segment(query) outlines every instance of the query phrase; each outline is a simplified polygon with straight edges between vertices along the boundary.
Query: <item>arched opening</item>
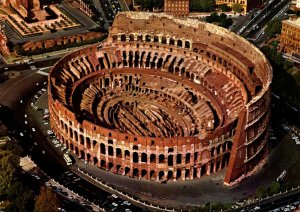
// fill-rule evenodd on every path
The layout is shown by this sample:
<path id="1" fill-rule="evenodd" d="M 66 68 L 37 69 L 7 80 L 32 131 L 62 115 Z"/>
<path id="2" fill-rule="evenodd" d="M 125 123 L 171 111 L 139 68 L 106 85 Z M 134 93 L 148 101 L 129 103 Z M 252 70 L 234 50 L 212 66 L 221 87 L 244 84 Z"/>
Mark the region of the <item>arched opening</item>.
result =
<path id="1" fill-rule="evenodd" d="M 190 49 L 190 42 L 189 41 L 185 41 L 185 48 Z"/>
<path id="2" fill-rule="evenodd" d="M 201 168 L 200 176 L 201 175 L 202 176 L 206 174 L 207 172 L 207 166 L 205 165 L 204 164 Z"/>
<path id="3" fill-rule="evenodd" d="M 195 152 L 194 155 L 194 161 L 198 161 L 198 152 Z"/>
<path id="4" fill-rule="evenodd" d="M 78 155 L 79 155 L 79 150 L 77 146 L 75 148 L 75 154 Z"/>
<path id="5" fill-rule="evenodd" d="M 146 35 L 145 40 L 146 42 L 150 42 L 151 40 L 151 36 L 150 35 Z"/>
<path id="6" fill-rule="evenodd" d="M 137 152 L 133 152 L 133 163 L 138 163 L 138 153 Z"/>
<path id="7" fill-rule="evenodd" d="M 175 45 L 175 42 L 173 38 L 170 38 L 169 43 L 171 45 Z"/>
<path id="8" fill-rule="evenodd" d="M 112 37 L 113 41 L 117 41 L 117 35 L 113 35 Z"/>
<path id="9" fill-rule="evenodd" d="M 180 47 L 182 47 L 182 41 L 180 40 L 177 41 L 177 46 Z"/>
<path id="10" fill-rule="evenodd" d="M 129 150 L 125 150 L 125 159 L 129 159 L 130 158 L 130 154 Z"/>
<path id="11" fill-rule="evenodd" d="M 166 36 L 165 38 L 163 35 L 161 43 L 164 44 L 168 43 L 167 42 Z"/>
<path id="12" fill-rule="evenodd" d="M 80 144 L 83 145 L 84 143 L 84 139 L 83 135 L 80 135 Z"/>
<path id="13" fill-rule="evenodd" d="M 211 157 L 214 157 L 215 153 L 215 148 L 214 146 L 211 150 Z"/>
<path id="14" fill-rule="evenodd" d="M 228 141 L 227 145 L 227 149 L 229 152 L 232 148 L 232 144 L 233 145 L 231 141 Z"/>
<path id="15" fill-rule="evenodd" d="M 193 168 L 193 178 L 197 178 L 197 168 Z"/>
<path id="16" fill-rule="evenodd" d="M 181 178 L 181 170 L 178 169 L 176 172 L 176 178 L 177 180 Z"/>
<path id="17" fill-rule="evenodd" d="M 122 149 L 118 148 L 116 150 L 116 157 L 122 158 L 121 150 Z"/>
<path id="18" fill-rule="evenodd" d="M 86 141 L 87 149 L 90 149 L 91 147 L 91 142 L 89 137 L 86 137 Z"/>
<path id="19" fill-rule="evenodd" d="M 132 41 L 134 41 L 134 35 L 132 34 L 129 35 L 129 40 Z"/>
<path id="20" fill-rule="evenodd" d="M 190 171 L 191 170 L 187 169 L 185 171 L 185 179 L 189 179 L 190 177 Z"/>
<path id="21" fill-rule="evenodd" d="M 105 145 L 102 143 L 100 145 L 100 153 L 105 155 L 106 153 Z"/>
<path id="22" fill-rule="evenodd" d="M 167 180 L 169 180 L 173 179 L 173 171 L 168 171 Z"/>
<path id="23" fill-rule="evenodd" d="M 159 174 L 159 180 L 164 180 L 164 171 L 160 171 Z"/>
<path id="24" fill-rule="evenodd" d="M 155 154 L 151 154 L 150 157 L 150 163 L 156 163 L 156 155 Z"/>
<path id="25" fill-rule="evenodd" d="M 121 174 L 122 174 L 122 172 L 121 165 L 117 165 L 116 168 L 116 173 Z"/>
<path id="26" fill-rule="evenodd" d="M 197 48 L 193 48 L 193 52 L 198 53 L 198 49 Z"/>
<path id="27" fill-rule="evenodd" d="M 70 127 L 69 130 L 70 139 L 71 137 L 73 140 L 73 131 Z"/>
<path id="28" fill-rule="evenodd" d="M 178 154 L 177 157 L 176 163 L 179 164 L 183 163 L 182 162 L 182 154 Z"/>
<path id="29" fill-rule="evenodd" d="M 97 157 L 93 157 L 93 164 L 96 165 L 98 164 L 98 158 Z"/>
<path id="30" fill-rule="evenodd" d="M 76 131 L 74 131 L 75 136 L 75 140 L 78 141 L 78 135 Z"/>
<path id="31" fill-rule="evenodd" d="M 109 156 L 113 156 L 113 147 L 112 146 L 108 146 L 108 154 Z"/>
<path id="32" fill-rule="evenodd" d="M 130 168 L 129 167 L 125 167 L 125 175 L 128 176 L 129 176 L 130 172 Z"/>
<path id="33" fill-rule="evenodd" d="M 121 41 L 126 41 L 126 36 L 127 35 L 123 34 L 121 36 Z"/>
<path id="34" fill-rule="evenodd" d="M 74 146 L 71 142 L 70 144 L 70 148 L 73 152 L 74 148 Z"/>
<path id="35" fill-rule="evenodd" d="M 87 153 L 87 161 L 90 162 L 91 157 L 90 153 Z"/>
<path id="36" fill-rule="evenodd" d="M 262 87 L 261 85 L 257 85 L 255 88 L 255 95 L 256 95 L 261 91 Z"/>
<path id="37" fill-rule="evenodd" d="M 221 169 L 225 167 L 227 167 L 227 166 L 229 162 L 230 157 L 230 153 L 225 153 L 222 158 L 222 160 Z"/>
<path id="38" fill-rule="evenodd" d="M 101 162 L 100 167 L 104 169 L 106 169 L 106 164 L 105 160 L 101 160 Z"/>
<path id="39" fill-rule="evenodd" d="M 141 178 L 146 179 L 147 177 L 147 172 L 144 168 L 141 172 Z"/>
<path id="40" fill-rule="evenodd" d="M 173 155 L 169 155 L 168 158 L 168 166 L 173 166 Z"/>
<path id="41" fill-rule="evenodd" d="M 217 172 L 220 168 L 220 161 L 217 161 L 216 164 L 216 170 Z"/>
<path id="42" fill-rule="evenodd" d="M 188 153 L 186 155 L 186 163 L 185 161 L 186 164 L 190 163 L 190 159 L 191 155 L 192 154 Z"/>
<path id="43" fill-rule="evenodd" d="M 154 36 L 154 42 L 159 42 L 159 40 L 158 36 Z"/>
<path id="44" fill-rule="evenodd" d="M 95 147 L 97 143 L 97 141 L 95 140 L 93 140 L 93 147 Z"/>
<path id="45" fill-rule="evenodd" d="M 219 145 L 216 150 L 217 150 L 217 155 L 221 154 L 220 153 L 221 145 Z"/>
<path id="46" fill-rule="evenodd" d="M 159 163 L 164 163 L 165 161 L 165 156 L 161 154 L 160 156 L 159 154 Z"/>
<path id="47" fill-rule="evenodd" d="M 138 35 L 137 37 L 137 41 L 143 41 L 143 36 L 142 35 Z"/>
<path id="48" fill-rule="evenodd" d="M 111 171 L 113 171 L 113 167 L 114 167 L 113 163 L 109 162 L 108 166 L 108 170 Z"/>
<path id="49" fill-rule="evenodd" d="M 143 162 L 147 163 L 147 154 L 146 153 L 142 153 L 141 156 L 141 162 Z"/>
<path id="50" fill-rule="evenodd" d="M 133 171 L 133 177 L 138 178 L 139 176 L 139 170 L 136 168 L 134 168 Z"/>
<path id="51" fill-rule="evenodd" d="M 83 159 L 85 159 L 85 154 L 83 150 L 81 150 L 80 153 L 80 157 Z"/>
<path id="52" fill-rule="evenodd" d="M 156 175 L 154 170 L 151 170 L 150 173 L 150 180 L 156 180 Z"/>

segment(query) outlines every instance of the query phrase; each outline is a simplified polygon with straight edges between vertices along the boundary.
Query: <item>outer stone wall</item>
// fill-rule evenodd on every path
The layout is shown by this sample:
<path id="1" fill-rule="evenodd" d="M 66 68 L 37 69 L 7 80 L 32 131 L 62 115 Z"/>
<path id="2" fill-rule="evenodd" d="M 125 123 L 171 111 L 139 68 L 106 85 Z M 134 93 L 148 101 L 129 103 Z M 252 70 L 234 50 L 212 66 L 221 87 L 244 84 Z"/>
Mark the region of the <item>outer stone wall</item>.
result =
<path id="1" fill-rule="evenodd" d="M 51 127 L 59 139 L 78 156 L 106 170 L 123 175 L 150 180 L 182 180 L 198 178 L 227 167 L 224 183 L 228 185 L 243 174 L 251 170 L 266 156 L 267 148 L 270 96 L 269 92 L 272 75 L 271 67 L 261 52 L 245 40 L 226 30 L 212 25 L 191 20 L 177 20 L 165 15 L 156 15 L 144 13 L 119 13 L 110 30 L 109 37 L 106 42 L 74 52 L 61 59 L 50 72 L 49 81 L 49 104 Z"/>

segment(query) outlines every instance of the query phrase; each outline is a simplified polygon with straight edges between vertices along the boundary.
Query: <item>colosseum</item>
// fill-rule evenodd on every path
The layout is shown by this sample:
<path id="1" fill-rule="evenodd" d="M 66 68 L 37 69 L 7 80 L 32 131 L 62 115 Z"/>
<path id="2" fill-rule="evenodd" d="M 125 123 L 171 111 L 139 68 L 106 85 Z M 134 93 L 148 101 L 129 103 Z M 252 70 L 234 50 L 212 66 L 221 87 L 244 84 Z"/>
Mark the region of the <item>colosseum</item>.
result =
<path id="1" fill-rule="evenodd" d="M 51 127 L 58 138 L 79 157 L 105 170 L 118 174 L 135 178 L 158 181 L 195 179 L 221 170 L 226 169 L 224 184 L 228 185 L 244 174 L 249 172 L 267 156 L 268 127 L 270 114 L 270 85 L 272 77 L 272 69 L 265 57 L 258 49 L 244 39 L 227 30 L 210 24 L 188 19 L 180 20 L 164 14 L 129 12 L 118 14 L 109 30 L 109 36 L 105 42 L 72 52 L 57 62 L 50 72 L 48 93 Z"/>

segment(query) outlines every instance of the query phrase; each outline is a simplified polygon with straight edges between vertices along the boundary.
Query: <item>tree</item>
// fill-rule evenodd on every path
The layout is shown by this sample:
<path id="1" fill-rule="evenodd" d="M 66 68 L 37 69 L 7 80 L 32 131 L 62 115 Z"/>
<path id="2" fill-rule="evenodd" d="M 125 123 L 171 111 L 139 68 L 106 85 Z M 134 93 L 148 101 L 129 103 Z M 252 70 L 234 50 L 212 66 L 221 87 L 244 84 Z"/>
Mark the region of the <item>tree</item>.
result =
<path id="1" fill-rule="evenodd" d="M 46 187 L 42 186 L 40 192 L 39 197 L 38 195 L 36 199 L 34 211 L 37 212 L 51 212 L 56 210 L 59 206 L 59 201 L 55 193 L 50 189 Z"/>
<path id="2" fill-rule="evenodd" d="M 268 36 L 271 37 L 275 36 L 280 33 L 282 28 L 282 24 L 280 20 L 278 19 L 276 19 L 268 23 L 265 31 Z"/>
<path id="3" fill-rule="evenodd" d="M 226 4 L 220 4 L 219 7 L 220 8 L 222 12 L 227 12 L 231 10 L 231 8 Z"/>
<path id="4" fill-rule="evenodd" d="M 279 193 L 281 187 L 279 182 L 275 181 L 277 182 L 273 182 L 269 188 L 269 193 L 268 191 L 269 195 L 271 195 Z"/>
<path id="5" fill-rule="evenodd" d="M 226 19 L 221 19 L 220 24 L 219 22 L 219 26 L 226 28 L 229 28 L 233 23 L 233 22 L 232 18 L 224 18 Z"/>
<path id="6" fill-rule="evenodd" d="M 218 22 L 219 22 L 219 17 L 217 13 L 215 12 L 213 13 L 210 14 L 210 15 L 205 18 L 205 21 L 209 23 Z"/>
<path id="7" fill-rule="evenodd" d="M 19 159 L 17 156 L 13 155 L 6 151 L 0 151 L 0 194 L 2 194 L 6 195 L 10 192 L 9 190 L 14 182 L 16 181 L 16 176 L 17 169 L 19 165 Z"/>
<path id="8" fill-rule="evenodd" d="M 237 13 L 241 13 L 243 10 L 243 8 L 241 4 L 237 3 L 232 6 L 232 10 Z"/>
<path id="9" fill-rule="evenodd" d="M 216 4 L 214 0 L 191 0 L 190 3 L 190 11 L 197 12 L 211 12 L 215 10 L 216 6 Z"/>

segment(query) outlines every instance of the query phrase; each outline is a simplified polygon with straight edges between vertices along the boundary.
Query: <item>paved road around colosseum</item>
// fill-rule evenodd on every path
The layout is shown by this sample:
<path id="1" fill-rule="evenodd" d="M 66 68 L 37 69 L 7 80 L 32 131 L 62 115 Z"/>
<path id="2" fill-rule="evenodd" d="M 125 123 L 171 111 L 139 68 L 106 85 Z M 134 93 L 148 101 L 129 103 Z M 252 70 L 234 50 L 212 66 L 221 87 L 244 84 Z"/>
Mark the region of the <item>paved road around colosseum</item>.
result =
<path id="1" fill-rule="evenodd" d="M 266 163 L 263 169 L 254 176 L 247 179 L 238 186 L 228 187 L 223 185 L 223 181 L 226 170 L 224 168 L 220 173 L 215 173 L 209 176 L 205 176 L 199 179 L 183 181 L 170 181 L 166 184 L 162 184 L 157 182 L 136 179 L 118 175 L 105 171 L 93 165 L 86 165 L 80 160 L 78 160 L 74 169 L 78 167 L 82 168 L 86 171 L 110 185 L 111 185 L 125 191 L 131 195 L 138 196 L 143 200 L 150 201 L 156 204 L 177 208 L 186 207 L 187 204 L 194 205 L 210 202 L 228 202 L 237 201 L 254 193 L 257 187 L 263 185 L 268 185 L 279 176 L 283 169 L 294 169 L 290 161 L 294 160 L 298 161 L 300 171 L 300 156 L 296 158 L 291 156 L 291 151 L 296 151 L 294 142 L 287 135 L 274 151 L 271 152 L 269 160 Z M 47 107 L 47 101 L 46 94 L 39 99 L 38 104 L 39 107 Z"/>
<path id="2" fill-rule="evenodd" d="M 185 204 L 193 205 L 207 202 L 220 201 L 222 202 L 235 201 L 245 197 L 255 192 L 256 188 L 261 185 L 267 185 L 277 178 L 284 168 L 290 173 L 297 173 L 297 170 L 300 170 L 300 157 L 297 153 L 299 149 L 289 136 L 285 136 L 276 148 L 271 152 L 270 159 L 259 173 L 243 182 L 239 185 L 231 188 L 227 187 L 222 184 L 222 178 L 226 170 L 224 170 L 217 174 L 213 174 L 209 176 L 205 176 L 200 179 L 189 181 L 168 182 L 167 184 L 162 184 L 155 182 L 135 179 L 113 174 L 102 170 L 92 165 L 86 165 L 79 161 L 76 166 L 84 168 L 90 173 L 106 182 L 127 192 L 132 195 L 138 196 L 142 199 L 147 200 L 164 205 L 177 208 Z M 33 94 L 37 82 L 45 81 L 47 77 L 28 70 L 23 72 L 17 77 L 0 84 L 0 104 L 6 105 L 12 107 L 19 103 L 19 99 Z M 41 106 L 46 107 L 46 98 L 44 97 Z M 287 175 L 291 179 L 294 177 Z"/>

